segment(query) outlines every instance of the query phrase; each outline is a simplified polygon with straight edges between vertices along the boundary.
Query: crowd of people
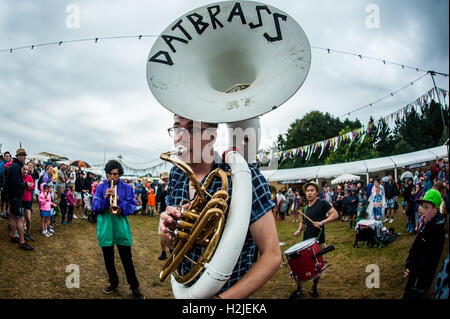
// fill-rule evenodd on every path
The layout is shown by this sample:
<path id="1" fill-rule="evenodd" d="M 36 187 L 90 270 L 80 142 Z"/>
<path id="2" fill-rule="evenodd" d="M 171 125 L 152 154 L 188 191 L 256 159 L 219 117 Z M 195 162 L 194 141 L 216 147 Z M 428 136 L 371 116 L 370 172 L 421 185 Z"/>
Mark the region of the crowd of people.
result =
<path id="1" fill-rule="evenodd" d="M 432 166 L 415 172 L 414 176 L 395 182 L 391 173 L 385 178 L 369 178 L 369 182 L 365 184 L 361 181 L 344 182 L 333 187 L 324 182 L 319 197 L 329 202 L 338 212 L 340 222 L 349 222 L 349 228 L 354 228 L 359 221 L 365 218 L 379 220 L 385 223 L 393 223 L 395 214 L 401 208 L 408 218 L 408 222 L 405 228 L 405 232 L 416 234 L 419 224 L 419 206 L 417 200 L 421 199 L 429 189 L 434 188 L 440 192 L 443 199 L 440 210 L 444 215 L 448 210 L 449 164 L 442 158 Z M 292 222 L 298 222 L 299 210 L 306 205 L 306 197 L 301 187 L 296 188 L 290 188 L 286 191 L 279 190 L 273 195 L 273 199 L 276 204 L 275 212 L 279 220 L 285 220 L 286 216 L 292 215 Z M 403 197 L 402 203 L 399 202 L 399 196 Z"/>
<path id="2" fill-rule="evenodd" d="M 443 248 L 444 236 L 448 236 L 449 182 L 449 163 L 442 159 L 431 167 L 418 171 L 412 176 L 395 182 L 391 173 L 384 179 L 370 178 L 366 185 L 359 181 L 345 183 L 332 187 L 325 183 L 321 186 L 311 181 L 305 184 L 303 188 L 289 189 L 285 192 L 280 190 L 273 196 L 274 208 L 264 210 L 282 221 L 292 214 L 292 221 L 300 223 L 295 235 L 299 236 L 304 230 L 304 240 L 315 237 L 322 238 L 318 243 L 324 247 L 324 224 L 337 220 L 348 222 L 350 228 L 355 228 L 359 221 L 368 219 L 391 224 L 400 206 L 407 217 L 406 233 L 417 234 L 407 258 L 404 277 L 408 279 L 404 299 L 420 298 L 428 289 L 432 282 Z M 97 228 L 108 232 L 109 227 L 101 225 L 118 221 L 113 218 L 106 221 L 101 212 L 110 205 L 106 200 L 114 193 L 112 184 L 100 177 L 65 164 L 43 163 L 26 160 L 26 151 L 20 147 L 13 158 L 9 152 L 5 152 L 0 158 L 1 216 L 9 221 L 10 242 L 19 244 L 19 248 L 28 251 L 34 250 L 28 243 L 34 240 L 31 221 L 34 200 L 38 202 L 41 220 L 41 235 L 51 237 L 58 226 L 56 216 L 61 216 L 61 225 L 72 224 L 75 218 L 88 219 L 88 215 L 99 216 Z M 173 196 L 179 196 L 169 184 L 169 174 L 165 173 L 161 177 L 164 183 L 146 178 L 134 180 L 121 179 L 115 184 L 122 185 L 118 197 L 133 197 L 126 200 L 133 204 L 125 207 L 128 214 L 140 214 L 152 217 L 160 214 L 161 254 L 159 260 L 167 258 L 166 249 L 172 249 L 166 230 L 172 219 L 168 217 L 176 215 Z M 125 243 L 105 243 L 105 238 L 99 238 L 103 251 L 111 285 L 105 289 L 104 293 L 111 293 L 118 287 L 111 264 L 111 247 L 118 245 L 127 272 L 134 273 L 131 258 L 131 234 Z M 135 298 L 142 298 L 136 278 L 129 282 Z M 118 164 L 105 171 L 117 180 L 124 173 L 114 173 L 122 167 Z M 318 296 L 316 277 L 311 293 L 314 297 Z M 303 291 L 300 283 L 293 295 L 298 296 Z M 127 218 L 124 225 L 130 235 Z M 399 196 L 404 198 L 399 204 Z M 166 207 L 168 201 L 172 206 Z"/>
<path id="3" fill-rule="evenodd" d="M 101 181 L 102 177 L 76 167 L 49 161 L 45 162 L 30 160 L 26 160 L 27 155 L 25 149 L 18 149 L 15 158 L 7 151 L 0 155 L 0 195 L 1 199 L 0 206 L 1 218 L 9 220 L 8 230 L 10 234 L 10 243 L 19 243 L 19 248 L 30 252 L 34 249 L 29 243 L 36 240 L 32 232 L 32 226 L 31 222 L 34 202 L 38 204 L 41 221 L 41 227 L 40 232 L 42 236 L 49 237 L 53 236 L 58 225 L 56 217 L 60 216 L 61 225 L 72 224 L 74 219 L 87 219 L 92 209 L 92 200 L 97 187 Z M 135 198 L 137 202 L 137 212 L 152 217 L 161 210 L 165 210 L 164 197 L 165 199 L 164 184 L 155 179 L 140 178 L 135 181 L 128 179 L 124 179 L 125 183 L 130 185 L 135 193 Z M 161 259 L 167 258 L 163 253 Z M 20 200 L 20 205 L 16 202 Z"/>
<path id="4" fill-rule="evenodd" d="M 405 276 L 408 280 L 403 298 L 408 299 L 421 298 L 432 284 L 441 255 L 445 238 L 448 238 L 449 186 L 449 164 L 445 159 L 441 159 L 431 166 L 415 172 L 414 176 L 407 176 L 395 183 L 392 174 L 383 179 L 371 178 L 365 186 L 361 181 L 356 181 L 340 184 L 332 188 L 325 183 L 321 189 L 317 184 L 316 188 L 320 199 L 326 202 L 335 209 L 341 222 L 348 222 L 350 228 L 356 228 L 357 223 L 361 221 L 372 221 L 378 236 L 385 223 L 392 223 L 397 212 L 402 208 L 403 213 L 407 216 L 406 233 L 416 235 L 414 242 L 409 252 L 405 267 Z M 298 222 L 299 212 L 301 216 L 299 228 L 294 235 L 298 236 L 304 227 L 305 221 L 304 217 L 319 222 L 323 222 L 325 215 L 316 220 L 309 212 L 311 203 L 305 191 L 299 187 L 294 189 L 290 188 L 286 191 L 279 190 L 272 198 L 276 204 L 275 214 L 279 220 L 285 220 L 286 216 L 292 214 L 292 222 Z M 440 298 L 448 295 L 448 256 L 438 278 L 435 289 Z M 292 293 L 291 297 L 297 297 L 301 292 L 301 284 L 298 289 Z M 399 195 L 403 198 L 400 204 Z M 313 288 L 317 286 L 315 281 Z"/>

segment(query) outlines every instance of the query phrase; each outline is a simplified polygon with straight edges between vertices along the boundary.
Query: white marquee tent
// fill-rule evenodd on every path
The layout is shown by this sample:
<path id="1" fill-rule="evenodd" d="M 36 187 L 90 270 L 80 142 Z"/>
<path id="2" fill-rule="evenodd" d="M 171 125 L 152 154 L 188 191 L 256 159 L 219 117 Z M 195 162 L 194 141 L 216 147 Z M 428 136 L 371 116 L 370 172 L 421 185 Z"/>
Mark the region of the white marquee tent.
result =
<path id="1" fill-rule="evenodd" d="M 351 162 L 337 164 L 289 169 L 267 170 L 260 170 L 268 182 L 306 180 L 323 178 L 324 179 L 334 178 L 343 174 L 362 174 L 366 175 L 372 173 L 386 170 L 399 168 L 418 163 L 435 160 L 447 157 L 447 145 L 441 146 L 419 151 L 398 155 L 380 158 L 375 158 L 366 160 Z"/>
<path id="2" fill-rule="evenodd" d="M 349 174 L 345 174 L 341 175 L 331 181 L 331 184 L 337 184 L 346 182 L 350 182 L 360 180 L 360 176 Z"/>

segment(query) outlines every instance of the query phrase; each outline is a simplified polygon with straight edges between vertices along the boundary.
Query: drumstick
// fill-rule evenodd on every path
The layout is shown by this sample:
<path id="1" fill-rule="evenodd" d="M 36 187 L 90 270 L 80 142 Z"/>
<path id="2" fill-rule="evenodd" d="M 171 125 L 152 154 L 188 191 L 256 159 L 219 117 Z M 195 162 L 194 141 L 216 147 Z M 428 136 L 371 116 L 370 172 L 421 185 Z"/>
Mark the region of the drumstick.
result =
<path id="1" fill-rule="evenodd" d="M 306 213 L 305 215 L 301 210 L 298 211 L 307 219 L 312 223 L 314 223 L 313 219 L 312 221 L 307 215 L 306 217 Z"/>

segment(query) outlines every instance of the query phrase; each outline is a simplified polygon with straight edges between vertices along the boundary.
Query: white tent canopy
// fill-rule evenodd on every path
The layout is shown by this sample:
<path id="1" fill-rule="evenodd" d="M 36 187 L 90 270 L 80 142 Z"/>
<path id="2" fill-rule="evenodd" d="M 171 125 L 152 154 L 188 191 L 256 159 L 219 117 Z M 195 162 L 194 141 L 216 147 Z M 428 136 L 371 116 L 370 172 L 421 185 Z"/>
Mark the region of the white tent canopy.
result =
<path id="1" fill-rule="evenodd" d="M 39 152 L 41 153 L 33 154 L 29 154 L 27 155 L 27 159 L 29 160 L 33 159 L 37 161 L 46 161 L 50 159 L 51 160 L 68 160 L 68 158 L 63 156 L 46 152 Z"/>
<path id="2" fill-rule="evenodd" d="M 344 174 L 337 177 L 337 178 L 332 180 L 331 183 L 332 184 L 337 184 L 346 182 L 350 182 L 358 180 L 360 180 L 360 176 L 349 174 Z"/>
<path id="3" fill-rule="evenodd" d="M 444 145 L 428 149 L 399 155 L 385 157 L 345 163 L 290 169 L 266 170 L 260 170 L 268 182 L 285 181 L 291 181 L 303 179 L 307 180 L 311 179 L 326 178 L 331 178 L 339 176 L 343 174 L 364 174 L 402 167 L 413 164 L 440 159 L 441 158 L 447 157 L 447 147 Z"/>

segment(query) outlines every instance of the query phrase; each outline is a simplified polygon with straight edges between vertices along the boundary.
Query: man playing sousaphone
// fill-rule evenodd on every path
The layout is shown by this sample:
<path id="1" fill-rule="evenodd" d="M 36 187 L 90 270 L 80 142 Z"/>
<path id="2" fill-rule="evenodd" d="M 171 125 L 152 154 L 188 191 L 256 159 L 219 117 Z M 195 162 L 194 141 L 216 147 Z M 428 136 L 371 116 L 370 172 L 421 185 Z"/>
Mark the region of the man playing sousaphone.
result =
<path id="1" fill-rule="evenodd" d="M 139 283 L 136 276 L 131 254 L 132 236 L 129 222 L 127 216 L 134 213 L 136 205 L 134 192 L 131 186 L 123 182 L 120 178 L 123 174 L 123 167 L 118 161 L 110 160 L 105 166 L 105 171 L 108 179 L 98 185 L 92 203 L 92 210 L 97 216 L 97 234 L 99 245 L 102 249 L 106 269 L 108 273 L 110 285 L 102 290 L 106 294 L 113 293 L 118 287 L 119 281 L 114 262 L 114 245 L 117 245 L 118 250 L 132 294 L 135 299 L 145 299 L 143 294 L 139 291 Z"/>
<path id="2" fill-rule="evenodd" d="M 246 298 L 255 292 L 264 285 L 280 267 L 281 257 L 278 238 L 272 211 L 274 204 L 272 200 L 269 185 L 258 169 L 251 165 L 247 165 L 251 171 L 252 193 L 251 215 L 246 239 L 239 257 L 230 277 L 220 291 L 216 294 L 215 298 Z M 217 136 L 217 124 L 213 124 L 196 122 L 175 114 L 173 127 L 169 129 L 170 136 L 174 138 L 174 146 L 183 145 L 187 150 L 182 155 L 181 160 L 187 163 L 194 173 L 196 179 L 203 184 L 207 175 L 216 168 L 221 168 L 225 171 L 229 171 L 229 166 L 223 163 L 221 157 L 212 149 Z M 195 192 L 187 175 L 179 168 L 175 166 L 170 171 L 168 190 L 166 200 L 167 208 L 161 215 L 161 223 L 160 228 L 164 236 L 173 239 L 169 230 L 173 229 L 175 221 L 181 217 L 179 206 L 180 202 L 185 199 L 193 200 Z M 221 182 L 220 178 L 215 178 L 208 188 L 208 193 L 212 194 L 221 188 Z M 203 248 L 195 245 L 189 254 L 189 258 L 196 261 L 202 253 Z M 184 259 L 180 266 L 181 273 L 188 272 L 193 265 Z M 231 198 L 232 193 L 231 178 L 228 176 L 228 192 Z M 259 253 L 259 259 L 254 263 L 255 257 Z M 196 140 L 201 135 L 201 141 Z M 196 145 L 201 147 L 193 149 Z"/>
<path id="3" fill-rule="evenodd" d="M 298 237 L 304 229 L 304 236 L 303 241 L 312 238 L 318 238 L 319 243 L 319 247 L 322 251 L 325 247 L 325 229 L 324 225 L 338 219 L 338 212 L 333 208 L 329 202 L 318 197 L 321 191 L 321 187 L 313 181 L 309 181 L 304 186 L 304 191 L 306 195 L 307 203 L 304 214 L 306 216 L 301 216 L 298 230 L 293 234 Z M 314 298 L 319 297 L 317 286 L 320 277 L 316 277 L 313 282 L 313 286 L 310 292 Z M 303 295 L 301 283 L 298 283 L 297 289 L 291 294 L 290 298 L 294 298 Z"/>

